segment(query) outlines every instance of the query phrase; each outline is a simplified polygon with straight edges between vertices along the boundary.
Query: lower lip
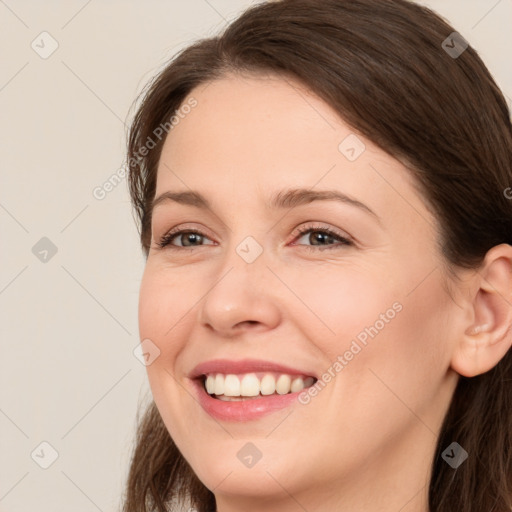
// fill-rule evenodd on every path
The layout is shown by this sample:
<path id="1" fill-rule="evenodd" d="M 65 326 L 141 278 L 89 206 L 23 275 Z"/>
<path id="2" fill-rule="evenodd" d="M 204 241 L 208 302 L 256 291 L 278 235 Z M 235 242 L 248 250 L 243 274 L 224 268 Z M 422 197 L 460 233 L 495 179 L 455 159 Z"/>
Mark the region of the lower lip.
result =
<path id="1" fill-rule="evenodd" d="M 276 394 L 272 395 L 264 396 L 260 398 L 236 401 L 225 401 L 214 398 L 205 391 L 203 381 L 198 379 L 193 379 L 193 382 L 199 402 L 203 409 L 211 416 L 216 419 L 226 421 L 244 422 L 254 420 L 271 413 L 289 406 L 298 399 L 299 392 L 290 393 L 283 395 Z"/>

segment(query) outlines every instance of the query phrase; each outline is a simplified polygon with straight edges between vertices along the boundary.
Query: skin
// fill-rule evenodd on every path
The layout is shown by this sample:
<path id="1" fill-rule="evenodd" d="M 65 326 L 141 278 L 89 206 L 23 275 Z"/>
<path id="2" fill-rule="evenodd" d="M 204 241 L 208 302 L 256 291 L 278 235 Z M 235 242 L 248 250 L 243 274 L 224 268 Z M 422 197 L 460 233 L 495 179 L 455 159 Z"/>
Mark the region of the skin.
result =
<path id="1" fill-rule="evenodd" d="M 343 138 L 355 132 L 325 103 L 298 84 L 278 77 L 230 75 L 195 89 L 191 94 L 199 103 L 167 136 L 159 164 L 156 192 L 197 190 L 211 202 L 210 211 L 166 201 L 155 207 L 152 222 L 152 243 L 140 288 L 139 321 L 141 339 L 149 338 L 162 352 L 147 369 L 152 395 L 172 438 L 201 481 L 215 494 L 219 512 L 246 511 L 294 512 L 306 511 L 426 512 L 430 467 L 440 427 L 460 374 L 474 376 L 495 366 L 510 347 L 511 305 L 503 298 L 511 295 L 511 247 L 504 244 L 491 249 L 480 271 L 460 271 L 458 280 L 449 282 L 436 242 L 438 225 L 403 165 L 359 134 L 367 149 L 352 163 L 337 149 Z M 197 363 L 217 358 L 262 358 L 323 374 L 346 351 L 359 333 L 373 324 L 397 301 L 402 308 L 307 405 L 298 403 L 257 420 L 243 423 L 217 421 L 205 413 L 193 396 L 188 374 Z M 266 199 L 279 190 L 299 187 L 341 191 L 370 207 L 381 221 L 359 208 L 330 200 L 280 210 L 266 208 Z M 341 246 L 336 238 L 318 242 L 317 231 L 299 236 L 297 228 L 320 225 L 334 229 L 355 243 Z M 205 238 L 174 237 L 172 248 L 158 248 L 156 243 L 171 227 L 197 228 Z M 253 263 L 244 262 L 235 249 L 249 235 L 264 249 Z M 236 453 L 249 441 L 263 454 L 261 460 L 250 469 L 241 464 Z"/>

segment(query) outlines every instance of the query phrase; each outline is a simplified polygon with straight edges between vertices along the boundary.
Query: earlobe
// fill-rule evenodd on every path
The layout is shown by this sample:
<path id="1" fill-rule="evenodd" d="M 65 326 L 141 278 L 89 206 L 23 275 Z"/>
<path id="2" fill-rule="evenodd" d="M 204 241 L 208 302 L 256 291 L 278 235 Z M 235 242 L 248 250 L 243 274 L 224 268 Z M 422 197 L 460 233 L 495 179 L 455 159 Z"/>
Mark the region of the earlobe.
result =
<path id="1" fill-rule="evenodd" d="M 452 368 L 461 375 L 471 377 L 484 373 L 495 367 L 505 355 L 512 345 L 512 246 L 505 244 L 501 244 L 489 250 L 481 267 L 474 275 L 473 291 L 468 300 L 467 306 L 470 310 L 471 323 L 464 326 L 464 331 L 460 333 L 458 341 L 455 345 L 451 363 Z"/>

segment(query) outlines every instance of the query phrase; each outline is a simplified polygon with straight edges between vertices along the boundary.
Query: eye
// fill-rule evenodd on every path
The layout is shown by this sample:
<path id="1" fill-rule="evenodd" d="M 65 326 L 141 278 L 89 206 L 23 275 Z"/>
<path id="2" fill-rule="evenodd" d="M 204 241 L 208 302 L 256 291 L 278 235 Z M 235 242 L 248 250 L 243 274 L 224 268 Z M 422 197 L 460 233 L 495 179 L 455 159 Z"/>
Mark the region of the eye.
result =
<path id="1" fill-rule="evenodd" d="M 298 239 L 305 237 L 308 242 L 313 243 L 313 245 L 306 245 L 305 247 L 309 250 L 317 250 L 336 249 L 342 246 L 351 246 L 354 244 L 347 237 L 331 229 L 324 226 L 310 226 L 308 227 L 304 227 L 298 230 Z M 326 245 L 331 240 L 335 239 L 339 241 L 339 243 Z M 314 236 L 310 235 L 315 232 Z M 318 243 L 320 245 L 314 245 Z"/>
<path id="2" fill-rule="evenodd" d="M 340 248 L 342 246 L 351 246 L 354 244 L 347 237 L 331 229 L 324 226 L 310 226 L 299 229 L 296 238 L 303 238 L 308 234 L 307 240 L 314 245 L 304 246 L 309 250 L 320 250 Z M 158 248 L 168 247 L 169 249 L 191 250 L 195 247 L 201 247 L 200 242 L 209 238 L 200 231 L 195 229 L 183 229 L 179 230 L 173 230 L 163 235 L 157 243 Z M 171 242 L 175 239 L 182 241 L 181 245 L 176 245 Z M 336 239 L 339 243 L 329 243 Z M 311 233 L 317 234 L 312 238 Z"/>
<path id="3" fill-rule="evenodd" d="M 182 249 L 189 250 L 196 246 L 201 246 L 199 245 L 195 245 L 196 243 L 201 241 L 207 237 L 202 233 L 198 230 L 194 229 L 184 229 L 180 230 L 173 230 L 165 234 L 161 238 L 156 244 L 161 248 L 168 246 L 173 249 L 177 248 Z M 181 239 L 184 245 L 177 245 L 171 244 L 172 240 L 175 239 Z M 190 243 L 190 246 L 186 245 Z"/>

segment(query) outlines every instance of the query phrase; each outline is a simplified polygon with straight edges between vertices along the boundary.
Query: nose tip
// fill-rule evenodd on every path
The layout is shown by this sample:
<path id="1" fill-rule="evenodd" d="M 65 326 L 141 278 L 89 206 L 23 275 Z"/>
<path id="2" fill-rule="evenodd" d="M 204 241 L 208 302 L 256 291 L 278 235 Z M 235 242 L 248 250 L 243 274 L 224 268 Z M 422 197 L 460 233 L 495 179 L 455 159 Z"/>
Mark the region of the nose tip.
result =
<path id="1" fill-rule="evenodd" d="M 242 263 L 230 268 L 205 296 L 200 306 L 200 324 L 220 334 L 229 338 L 243 334 L 243 330 L 249 330 L 253 333 L 275 327 L 280 321 L 279 301 L 275 294 L 274 288 L 267 285 L 268 280 L 265 275 L 266 269 L 257 263 L 247 264 Z"/>

